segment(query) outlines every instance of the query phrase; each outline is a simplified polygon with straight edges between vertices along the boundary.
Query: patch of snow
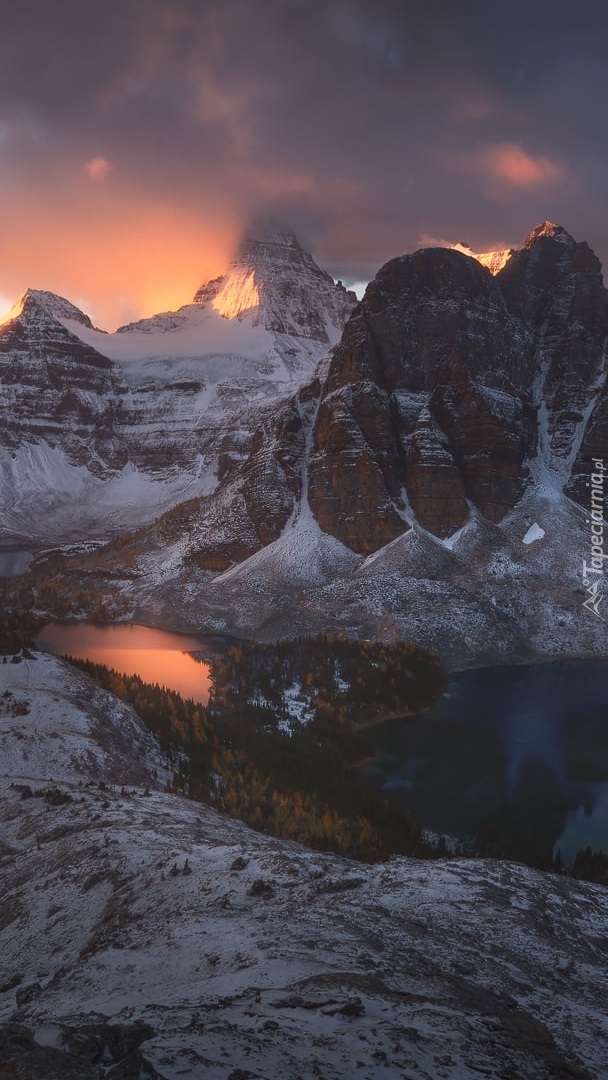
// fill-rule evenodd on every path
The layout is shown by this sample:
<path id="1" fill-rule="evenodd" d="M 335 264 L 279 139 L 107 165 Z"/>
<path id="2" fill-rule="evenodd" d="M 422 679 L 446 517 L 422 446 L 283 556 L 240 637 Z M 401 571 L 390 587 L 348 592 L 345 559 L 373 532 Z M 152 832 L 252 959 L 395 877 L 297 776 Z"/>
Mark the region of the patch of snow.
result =
<path id="1" fill-rule="evenodd" d="M 515 249 L 511 248 L 481 253 L 477 253 L 472 250 L 469 245 L 461 243 L 455 243 L 450 245 L 450 249 L 458 251 L 474 259 L 487 268 L 494 275 L 500 272 L 513 255 Z"/>
<path id="2" fill-rule="evenodd" d="M 529 545 L 541 539 L 545 536 L 545 530 L 540 527 L 535 521 L 530 527 L 523 538 L 522 543 L 526 545 Z"/>
<path id="3" fill-rule="evenodd" d="M 310 697 L 303 693 L 300 681 L 296 681 L 283 691 L 283 701 L 287 711 L 289 719 L 281 720 L 278 725 L 280 730 L 285 731 L 291 735 L 294 729 L 294 722 L 301 726 L 307 725 L 313 717 L 314 711 Z"/>

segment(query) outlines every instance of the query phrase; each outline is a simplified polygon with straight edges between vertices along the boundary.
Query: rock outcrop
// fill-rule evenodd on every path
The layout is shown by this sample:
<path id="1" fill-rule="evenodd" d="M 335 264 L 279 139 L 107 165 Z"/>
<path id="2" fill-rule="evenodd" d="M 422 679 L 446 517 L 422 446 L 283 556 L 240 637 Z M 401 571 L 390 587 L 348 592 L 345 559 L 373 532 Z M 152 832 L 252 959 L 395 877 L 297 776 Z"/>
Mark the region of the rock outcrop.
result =
<path id="1" fill-rule="evenodd" d="M 412 517 L 434 535 L 445 538 L 465 523 L 473 507 L 491 522 L 499 523 L 516 504 L 539 469 L 563 486 L 576 457 L 576 470 L 588 473 L 588 453 L 598 453 L 608 442 L 599 393 L 605 378 L 605 341 L 608 330 L 608 299 L 598 261 L 586 244 L 578 244 L 561 228 L 545 222 L 529 235 L 521 252 L 514 253 L 496 276 L 472 258 L 456 250 L 429 249 L 389 262 L 379 273 L 354 312 L 333 355 L 316 422 L 310 470 L 310 504 L 322 528 L 359 553 L 368 554 L 402 533 Z M 592 412 L 592 424 L 585 444 L 586 422 Z"/>
<path id="2" fill-rule="evenodd" d="M 69 320 L 86 329 L 94 329 L 88 317 L 66 300 L 44 291 L 28 290 L 0 324 L 0 382 L 2 386 L 0 446 L 12 453 L 25 445 L 32 446 L 42 441 L 60 447 L 69 466 L 86 466 L 93 475 L 123 468 L 127 458 L 126 449 L 117 427 L 117 420 L 125 385 L 118 368 L 98 350 L 83 341 L 63 324 L 62 320 Z"/>
<path id="3" fill-rule="evenodd" d="M 574 461 L 578 458 L 575 473 L 584 468 L 583 459 L 579 457 L 590 415 L 599 403 L 599 394 L 606 378 L 606 341 L 608 333 L 608 293 L 603 285 L 601 267 L 597 258 L 585 242 L 578 243 L 560 226 L 545 222 L 533 230 L 526 239 L 523 249 L 514 255 L 498 278 L 510 312 L 523 319 L 533 332 L 533 375 L 532 392 L 538 412 L 539 450 L 544 465 L 567 482 Z"/>

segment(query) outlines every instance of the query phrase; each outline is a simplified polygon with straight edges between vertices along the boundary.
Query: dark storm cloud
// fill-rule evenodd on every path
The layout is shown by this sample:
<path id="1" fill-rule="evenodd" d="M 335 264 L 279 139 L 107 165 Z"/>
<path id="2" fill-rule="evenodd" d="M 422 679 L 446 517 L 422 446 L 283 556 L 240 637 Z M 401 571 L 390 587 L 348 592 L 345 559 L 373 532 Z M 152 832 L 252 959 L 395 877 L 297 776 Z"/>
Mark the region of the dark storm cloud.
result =
<path id="1" fill-rule="evenodd" d="M 538 219 L 557 218 L 608 258 L 608 238 L 603 207 L 607 163 L 602 118 L 608 87 L 605 59 L 608 17 L 604 4 L 583 0 L 576 5 L 535 0 L 525 3 L 378 0 L 373 6 L 360 0 L 243 0 L 160 2 L 117 0 L 23 0 L 4 13 L 0 51 L 0 155 L 5 195 L 21 183 L 49 206 L 65 192 L 65 168 L 79 169 L 89 187 L 104 187 L 125 201 L 138 195 L 178 202 L 209 221 L 218 210 L 240 218 L 266 204 L 293 220 L 336 271 L 353 276 L 370 275 L 385 258 L 413 247 L 424 237 L 463 239 L 478 247 L 517 241 Z"/>

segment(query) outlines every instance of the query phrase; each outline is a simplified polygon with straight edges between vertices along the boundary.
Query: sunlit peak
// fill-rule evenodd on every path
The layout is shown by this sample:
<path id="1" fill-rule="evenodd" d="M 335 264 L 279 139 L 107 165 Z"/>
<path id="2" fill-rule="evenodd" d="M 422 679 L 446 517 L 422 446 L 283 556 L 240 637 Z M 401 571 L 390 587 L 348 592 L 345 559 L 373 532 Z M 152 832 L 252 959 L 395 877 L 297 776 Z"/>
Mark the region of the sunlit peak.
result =
<path id="1" fill-rule="evenodd" d="M 494 275 L 500 272 L 515 252 L 513 248 L 499 250 L 481 253 L 477 253 L 472 250 L 469 245 L 461 243 L 457 243 L 450 245 L 453 250 L 456 250 L 476 260 L 485 267 Z"/>
<path id="2" fill-rule="evenodd" d="M 23 309 L 27 293 L 21 295 L 17 301 L 15 301 L 8 312 L 0 318 L 0 326 L 9 323 L 20 315 Z"/>
<path id="3" fill-rule="evenodd" d="M 258 288 L 255 282 L 255 271 L 249 268 L 235 268 L 227 275 L 224 283 L 212 301 L 212 306 L 219 314 L 228 319 L 235 319 L 245 312 L 259 306 L 260 302 L 260 296 Z"/>

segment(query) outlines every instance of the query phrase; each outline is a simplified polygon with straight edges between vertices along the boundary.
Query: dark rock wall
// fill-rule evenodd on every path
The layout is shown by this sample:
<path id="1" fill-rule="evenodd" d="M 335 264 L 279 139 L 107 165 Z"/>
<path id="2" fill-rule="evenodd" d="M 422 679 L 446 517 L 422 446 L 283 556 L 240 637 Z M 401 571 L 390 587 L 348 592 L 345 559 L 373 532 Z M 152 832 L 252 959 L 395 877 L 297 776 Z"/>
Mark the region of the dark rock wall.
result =
<path id="1" fill-rule="evenodd" d="M 574 472 L 586 470 L 582 459 L 608 446 L 605 405 L 599 400 L 584 436 L 585 415 L 597 395 L 604 365 L 604 343 L 608 329 L 608 299 L 597 260 L 586 244 L 577 244 L 565 231 L 546 223 L 534 231 L 497 277 L 471 258 L 453 250 L 431 249 L 393 260 L 383 267 L 354 311 L 334 354 L 315 425 L 310 473 L 310 504 L 322 528 L 361 554 L 372 552 L 405 530 L 409 508 L 424 527 L 439 537 L 448 536 L 467 519 L 470 504 L 495 524 L 518 502 L 530 480 L 532 466 L 540 455 L 567 480 L 570 460 L 577 453 Z"/>

